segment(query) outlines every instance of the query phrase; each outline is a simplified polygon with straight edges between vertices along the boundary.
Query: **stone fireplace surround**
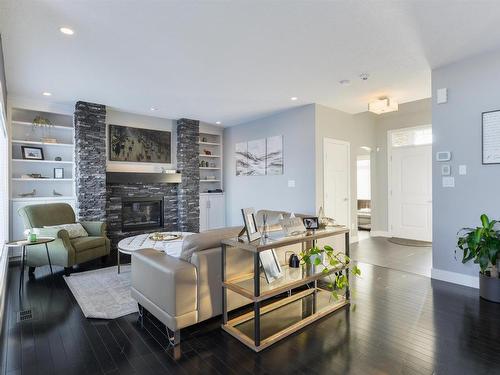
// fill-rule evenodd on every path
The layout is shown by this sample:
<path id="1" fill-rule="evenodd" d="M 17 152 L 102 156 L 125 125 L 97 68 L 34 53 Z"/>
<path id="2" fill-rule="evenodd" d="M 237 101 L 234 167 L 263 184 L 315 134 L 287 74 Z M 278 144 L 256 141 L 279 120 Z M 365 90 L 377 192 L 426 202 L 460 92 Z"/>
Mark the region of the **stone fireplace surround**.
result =
<path id="1" fill-rule="evenodd" d="M 79 220 L 103 220 L 107 221 L 108 236 L 111 240 L 112 250 L 116 251 L 116 245 L 122 238 L 140 233 L 152 232 L 156 230 L 123 232 L 121 214 L 122 206 L 122 199 L 134 197 L 142 198 L 147 197 L 162 198 L 164 215 L 163 220 L 164 231 L 199 231 L 199 120 L 181 119 L 177 121 L 177 168 L 182 176 L 179 183 L 154 182 L 150 183 L 134 182 L 121 182 L 113 180 L 106 181 L 106 106 L 97 104 L 78 101 L 75 107 L 74 123 L 75 127 L 75 164 L 77 216 Z"/>

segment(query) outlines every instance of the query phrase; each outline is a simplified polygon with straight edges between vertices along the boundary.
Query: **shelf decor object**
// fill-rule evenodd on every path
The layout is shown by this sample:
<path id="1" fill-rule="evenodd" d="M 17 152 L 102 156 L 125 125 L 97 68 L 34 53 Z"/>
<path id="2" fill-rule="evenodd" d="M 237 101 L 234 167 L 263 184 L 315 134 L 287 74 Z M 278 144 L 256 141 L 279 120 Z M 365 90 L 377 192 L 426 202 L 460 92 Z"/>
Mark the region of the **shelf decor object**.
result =
<path id="1" fill-rule="evenodd" d="M 500 137 L 500 110 L 493 110 L 495 111 L 482 112 L 482 164 L 500 164 L 500 147 L 498 141 Z"/>
<path id="2" fill-rule="evenodd" d="M 349 230 L 345 227 L 337 227 L 294 236 L 287 236 L 282 232 L 271 232 L 269 240 L 249 242 L 239 238 L 225 239 L 221 242 L 222 248 L 222 285 L 223 291 L 222 306 L 223 316 L 222 329 L 253 350 L 258 352 L 305 327 L 313 322 L 350 304 L 350 292 L 348 280 L 348 264 L 341 262 L 335 265 L 324 266 L 318 261 L 313 273 L 309 267 L 294 268 L 287 266 L 281 266 L 282 276 L 269 283 L 261 275 L 260 254 L 268 250 L 280 248 L 302 243 L 302 247 L 317 249 L 316 240 L 344 236 L 345 250 L 345 259 L 349 258 Z M 228 251 L 247 251 L 253 255 L 253 273 L 238 275 L 227 280 L 226 259 Z M 236 311 L 229 320 L 228 307 L 228 290 L 247 298 L 253 302 L 253 311 L 236 316 Z M 345 273 L 342 277 L 343 294 L 322 287 L 320 281 L 326 277 L 337 275 L 341 273 Z M 332 297 L 332 293 L 337 293 L 336 298 Z M 288 317 L 285 321 L 282 316 Z"/>
<path id="3" fill-rule="evenodd" d="M 22 154 L 23 159 L 32 160 L 44 160 L 44 155 L 43 150 L 41 147 L 37 147 L 21 146 Z"/>

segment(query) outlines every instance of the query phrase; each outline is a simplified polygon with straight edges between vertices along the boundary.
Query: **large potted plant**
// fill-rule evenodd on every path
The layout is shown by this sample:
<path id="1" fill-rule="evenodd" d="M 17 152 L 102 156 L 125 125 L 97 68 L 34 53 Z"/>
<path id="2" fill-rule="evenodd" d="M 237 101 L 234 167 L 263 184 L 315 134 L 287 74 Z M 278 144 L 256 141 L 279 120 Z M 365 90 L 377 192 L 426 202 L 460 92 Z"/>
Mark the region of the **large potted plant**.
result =
<path id="1" fill-rule="evenodd" d="M 489 219 L 484 213 L 481 217 L 481 222 L 482 226 L 474 228 L 463 228 L 458 232 L 459 236 L 457 244 L 459 249 L 463 252 L 462 263 L 466 263 L 470 261 L 479 264 L 480 270 L 479 276 L 480 280 L 480 296 L 487 300 L 500 303 L 500 282 L 498 268 L 498 262 L 500 259 L 500 231 L 495 228 L 497 221 Z"/>

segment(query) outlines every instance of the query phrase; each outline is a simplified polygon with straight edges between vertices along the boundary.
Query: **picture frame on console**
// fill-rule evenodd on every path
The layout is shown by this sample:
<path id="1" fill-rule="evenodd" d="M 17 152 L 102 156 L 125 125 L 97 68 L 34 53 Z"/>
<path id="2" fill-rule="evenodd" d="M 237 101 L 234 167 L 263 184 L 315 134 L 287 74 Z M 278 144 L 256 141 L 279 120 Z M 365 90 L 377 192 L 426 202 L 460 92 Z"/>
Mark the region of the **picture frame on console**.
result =
<path id="1" fill-rule="evenodd" d="M 281 266 L 278 260 L 277 254 L 274 249 L 269 249 L 259 253 L 259 257 L 264 273 L 267 283 L 271 283 L 275 281 L 283 276 Z"/>
<path id="2" fill-rule="evenodd" d="M 244 208 L 241 210 L 243 215 L 244 227 L 240 234 L 240 238 L 245 232 L 249 242 L 257 240 L 261 238 L 261 234 L 258 229 L 255 218 L 255 210 L 252 208 Z"/>

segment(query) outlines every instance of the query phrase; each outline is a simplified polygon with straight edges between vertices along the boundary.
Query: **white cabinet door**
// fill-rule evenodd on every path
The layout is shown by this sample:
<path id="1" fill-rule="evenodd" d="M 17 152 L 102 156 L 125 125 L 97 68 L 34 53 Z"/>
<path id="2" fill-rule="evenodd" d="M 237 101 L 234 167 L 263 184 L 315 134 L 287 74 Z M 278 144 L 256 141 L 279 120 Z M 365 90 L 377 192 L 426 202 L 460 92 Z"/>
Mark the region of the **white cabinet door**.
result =
<path id="1" fill-rule="evenodd" d="M 208 223 L 209 197 L 206 195 L 201 195 L 200 198 L 200 232 L 209 229 L 208 227 Z"/>
<path id="2" fill-rule="evenodd" d="M 21 217 L 18 213 L 18 210 L 28 204 L 27 202 L 23 201 L 12 201 L 11 204 L 11 229 L 10 240 L 18 240 L 24 238 L 23 231 L 24 233 L 24 226 L 23 221 Z"/>
<path id="3" fill-rule="evenodd" d="M 221 228 L 225 226 L 225 200 L 223 194 L 215 194 L 209 196 L 208 224 L 209 229 Z"/>

